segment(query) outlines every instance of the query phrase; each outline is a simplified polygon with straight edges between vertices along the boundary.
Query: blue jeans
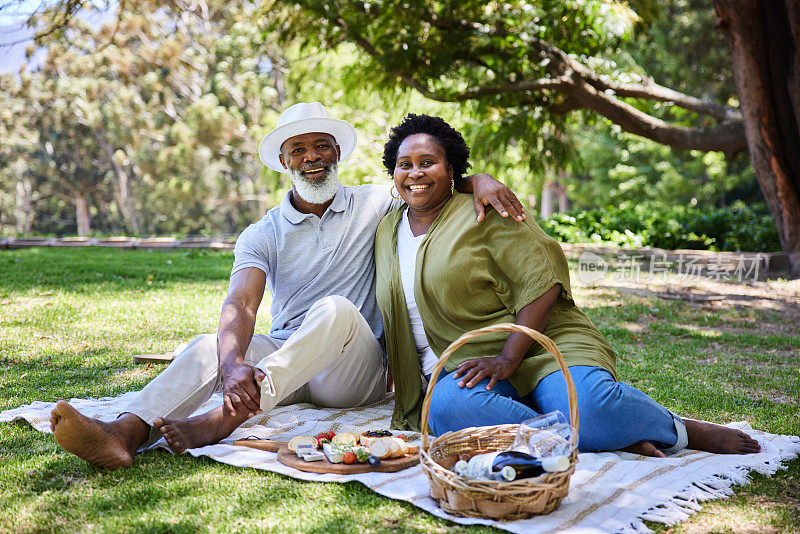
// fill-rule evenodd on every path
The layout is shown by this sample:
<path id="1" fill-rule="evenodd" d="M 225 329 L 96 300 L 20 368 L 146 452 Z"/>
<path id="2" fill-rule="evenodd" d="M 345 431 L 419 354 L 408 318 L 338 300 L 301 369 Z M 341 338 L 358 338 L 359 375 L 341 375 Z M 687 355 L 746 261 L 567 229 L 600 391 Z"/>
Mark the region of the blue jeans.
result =
<path id="1" fill-rule="evenodd" d="M 682 420 L 639 390 L 621 382 L 617 382 L 606 369 L 589 366 L 569 367 L 577 392 L 579 420 L 579 450 L 586 452 L 618 450 L 641 441 L 649 441 L 669 454 L 686 447 L 686 430 Z M 458 386 L 459 379 L 454 379 L 451 373 L 440 375 L 433 392 L 429 420 L 430 431 L 436 435 L 473 426 L 485 426 L 521 422 L 539 414 L 559 410 L 569 419 L 569 407 L 563 373 L 559 371 L 546 376 L 529 395 L 521 398 L 508 380 L 498 382 L 490 392 L 485 389 L 490 380 L 486 378 L 471 388 Z"/>

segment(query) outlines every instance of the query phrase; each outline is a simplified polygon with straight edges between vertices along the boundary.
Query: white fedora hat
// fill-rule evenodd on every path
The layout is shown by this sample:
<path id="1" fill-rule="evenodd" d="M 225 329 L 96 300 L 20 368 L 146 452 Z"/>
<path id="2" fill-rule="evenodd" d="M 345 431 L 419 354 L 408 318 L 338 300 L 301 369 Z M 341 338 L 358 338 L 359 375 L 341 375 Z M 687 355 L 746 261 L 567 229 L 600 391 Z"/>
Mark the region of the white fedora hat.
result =
<path id="1" fill-rule="evenodd" d="M 284 168 L 279 159 L 281 145 L 289 138 L 306 133 L 320 132 L 332 135 L 340 147 L 341 153 L 340 162 L 345 161 L 352 153 L 357 143 L 357 136 L 354 127 L 346 121 L 332 118 L 324 106 L 320 102 L 299 103 L 289 107 L 279 116 L 276 128 L 264 136 L 259 144 L 258 151 L 262 163 L 269 168 L 288 175 L 289 170 Z"/>

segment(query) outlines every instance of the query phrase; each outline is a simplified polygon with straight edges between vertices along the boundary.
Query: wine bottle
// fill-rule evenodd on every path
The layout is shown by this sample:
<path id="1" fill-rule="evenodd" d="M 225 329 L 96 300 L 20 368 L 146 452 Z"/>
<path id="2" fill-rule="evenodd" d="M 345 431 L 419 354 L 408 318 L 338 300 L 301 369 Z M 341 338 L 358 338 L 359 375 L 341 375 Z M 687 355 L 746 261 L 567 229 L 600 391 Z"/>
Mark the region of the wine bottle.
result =
<path id="1" fill-rule="evenodd" d="M 515 472 L 515 479 L 528 478 L 534 478 L 549 472 L 559 472 L 564 471 L 570 466 L 569 459 L 565 456 L 561 455 L 549 456 L 538 458 L 523 452 L 517 451 L 505 451 L 498 454 L 493 460 L 492 467 L 493 471 L 499 471 L 507 467 L 512 467 Z"/>
<path id="2" fill-rule="evenodd" d="M 476 478 L 497 480 L 510 481 L 514 480 L 516 473 L 512 467 L 508 466 L 495 472 L 485 469 L 485 466 L 461 460 L 454 465 L 454 471 L 460 476 L 467 478 Z M 486 454 L 481 456 L 491 456 L 491 454 Z"/>
<path id="3" fill-rule="evenodd" d="M 566 470 L 569 466 L 569 459 L 565 456 L 552 456 L 541 458 L 537 458 L 525 453 L 517 451 L 504 451 L 477 455 L 472 458 L 467 462 L 461 461 L 457 463 L 454 469 L 458 475 L 468 478 L 479 478 L 509 481 L 522 478 L 533 478 L 548 472 L 558 472 Z"/>

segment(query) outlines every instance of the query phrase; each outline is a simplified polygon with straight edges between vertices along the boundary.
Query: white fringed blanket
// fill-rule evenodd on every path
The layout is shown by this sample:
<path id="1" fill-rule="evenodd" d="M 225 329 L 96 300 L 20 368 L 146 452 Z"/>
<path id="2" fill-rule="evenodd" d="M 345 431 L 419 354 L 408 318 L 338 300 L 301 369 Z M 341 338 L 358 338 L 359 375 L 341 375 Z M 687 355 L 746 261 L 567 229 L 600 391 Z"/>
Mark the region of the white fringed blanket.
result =
<path id="1" fill-rule="evenodd" d="M 321 409 L 307 403 L 277 408 L 268 414 L 254 417 L 237 430 L 226 442 L 189 451 L 194 456 L 204 455 L 226 464 L 271 471 L 300 479 L 327 482 L 359 481 L 384 496 L 409 502 L 435 515 L 463 524 L 488 524 L 512 532 L 604 532 L 637 533 L 649 532 L 645 520 L 673 525 L 682 521 L 701 509 L 700 502 L 732 495 L 733 484 L 747 484 L 750 471 L 769 475 L 781 468 L 781 462 L 795 458 L 800 452 L 800 438 L 755 431 L 746 423 L 731 423 L 727 425 L 748 432 L 761 443 L 762 452 L 752 455 L 719 455 L 689 450 L 671 458 L 661 459 L 646 458 L 626 453 L 581 453 L 567 496 L 557 510 L 548 515 L 514 522 L 499 522 L 450 516 L 439 509 L 428 494 L 428 482 L 419 465 L 396 473 L 371 473 L 355 475 L 320 475 L 298 471 L 279 463 L 276 454 L 232 445 L 227 442 L 250 437 L 285 440 L 294 435 L 313 435 L 326 430 L 342 431 L 388 427 L 393 403 L 392 396 L 371 406 L 347 410 Z M 70 402 L 84 414 L 105 420 L 113 420 L 134 393 L 127 393 L 116 398 L 74 399 Z M 36 402 L 0 413 L 0 421 L 26 420 L 37 430 L 49 432 L 49 413 L 55 403 Z M 197 413 L 203 412 L 222 403 L 216 394 Z M 164 446 L 163 440 L 154 446 Z"/>

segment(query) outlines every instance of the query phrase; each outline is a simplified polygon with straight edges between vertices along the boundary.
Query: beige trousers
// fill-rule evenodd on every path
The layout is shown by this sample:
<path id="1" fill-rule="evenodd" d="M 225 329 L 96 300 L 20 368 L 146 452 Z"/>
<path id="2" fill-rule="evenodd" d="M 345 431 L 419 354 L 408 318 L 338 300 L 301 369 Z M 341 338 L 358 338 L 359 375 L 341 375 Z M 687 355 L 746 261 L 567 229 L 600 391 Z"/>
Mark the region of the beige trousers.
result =
<path id="1" fill-rule="evenodd" d="M 346 408 L 378 402 L 386 393 L 387 365 L 379 344 L 365 319 L 350 301 L 341 296 L 330 296 L 319 300 L 310 308 L 300 328 L 284 342 L 265 335 L 255 334 L 245 356 L 245 363 L 258 367 L 267 375 L 261 387 L 261 408 L 265 414 L 277 405 L 309 402 L 322 407 Z M 156 418 L 182 419 L 189 416 L 221 387 L 222 376 L 218 359 L 216 334 L 200 335 L 189 343 L 168 367 L 141 390 L 125 411 L 136 415 L 150 426 Z M 148 444 L 158 439 L 161 435 L 154 429 Z"/>

